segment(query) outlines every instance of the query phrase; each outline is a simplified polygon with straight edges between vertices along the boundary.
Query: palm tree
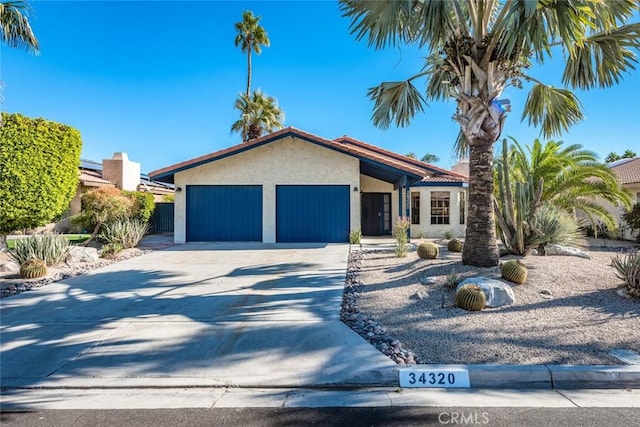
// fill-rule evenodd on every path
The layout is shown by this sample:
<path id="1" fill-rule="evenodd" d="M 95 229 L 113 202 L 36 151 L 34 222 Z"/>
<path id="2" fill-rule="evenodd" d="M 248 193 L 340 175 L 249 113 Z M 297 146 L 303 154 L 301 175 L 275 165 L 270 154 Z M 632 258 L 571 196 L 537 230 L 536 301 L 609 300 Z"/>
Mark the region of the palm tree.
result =
<path id="1" fill-rule="evenodd" d="M 634 50 L 640 46 L 640 23 L 628 23 L 640 8 L 639 2 L 632 0 L 610 1 L 568 0 L 556 1 L 476 0 L 454 1 L 404 0 L 387 1 L 339 0 L 344 16 L 351 20 L 351 29 L 358 40 L 367 39 L 370 46 L 380 49 L 390 46 L 415 45 L 426 50 L 425 65 L 419 73 L 404 81 L 386 82 L 370 89 L 368 94 L 374 102 L 373 124 L 384 129 L 394 122 L 398 126 L 406 126 L 417 113 L 422 112 L 427 102 L 455 98 L 457 106 L 453 119 L 460 125 L 460 133 L 456 144 L 459 152 L 469 152 L 469 212 L 462 263 L 480 266 L 494 266 L 499 263 L 492 202 L 493 186 L 493 146 L 501 134 L 510 104 L 508 99 L 500 99 L 506 87 L 513 86 L 519 88 L 525 83 L 532 83 L 524 108 L 523 118 L 534 126 L 541 125 L 543 138 L 558 135 L 583 118 L 580 102 L 570 90 L 545 84 L 525 73 L 533 61 L 541 64 L 555 53 L 561 54 L 566 62 L 563 75 L 563 86 L 585 90 L 597 87 L 608 87 L 618 82 L 624 73 L 632 69 L 637 60 Z M 418 78 L 426 78 L 425 94 L 421 93 L 413 83 Z"/>
<path id="2" fill-rule="evenodd" d="M 279 108 L 276 98 L 264 95 L 261 91 L 257 90 L 253 92 L 251 97 L 248 97 L 244 94 L 240 94 L 233 107 L 241 112 L 240 119 L 232 124 L 231 131 L 241 133 L 243 141 L 248 141 L 261 136 L 265 133 L 272 132 L 283 127 L 284 117 L 284 112 Z"/>
<path id="3" fill-rule="evenodd" d="M 624 151 L 621 157 L 624 158 L 634 158 L 638 155 L 635 152 L 629 149 L 628 149 Z"/>
<path id="4" fill-rule="evenodd" d="M 615 219 L 598 201 L 605 200 L 615 206 L 623 206 L 628 209 L 632 206 L 631 197 L 620 185 L 616 175 L 609 167 L 598 161 L 595 153 L 584 149 L 578 143 L 564 147 L 562 142 L 548 141 L 544 146 L 537 138 L 531 146 L 525 149 L 512 137 L 513 143 L 510 148 L 509 155 L 511 182 L 527 182 L 529 178 L 535 183 L 542 182 L 541 202 L 545 202 L 565 211 L 576 217 L 578 213 L 582 213 L 595 225 L 598 218 L 611 229 L 616 227 Z"/>
<path id="5" fill-rule="evenodd" d="M 259 25 L 260 17 L 255 17 L 251 11 L 244 11 L 242 21 L 236 23 L 235 28 L 238 34 L 236 35 L 235 42 L 236 47 L 240 46 L 242 52 L 247 54 L 247 66 L 248 70 L 247 79 L 247 85 L 245 94 L 248 99 L 250 93 L 252 71 L 251 53 L 254 52 L 259 55 L 263 46 L 269 47 L 270 43 L 267 33 L 264 28 Z"/>
<path id="6" fill-rule="evenodd" d="M 610 163 L 620 160 L 621 156 L 614 152 L 610 152 L 605 158 L 605 163 Z"/>
<path id="7" fill-rule="evenodd" d="M 4 1 L 0 2 L 0 24 L 1 30 L 0 35 L 2 42 L 10 47 L 23 48 L 35 54 L 39 53 L 39 43 L 31 27 L 28 16 L 31 11 L 30 7 L 25 1 Z"/>
<path id="8" fill-rule="evenodd" d="M 422 162 L 431 163 L 435 163 L 439 161 L 440 159 L 439 157 L 433 154 L 427 153 L 420 159 Z"/>

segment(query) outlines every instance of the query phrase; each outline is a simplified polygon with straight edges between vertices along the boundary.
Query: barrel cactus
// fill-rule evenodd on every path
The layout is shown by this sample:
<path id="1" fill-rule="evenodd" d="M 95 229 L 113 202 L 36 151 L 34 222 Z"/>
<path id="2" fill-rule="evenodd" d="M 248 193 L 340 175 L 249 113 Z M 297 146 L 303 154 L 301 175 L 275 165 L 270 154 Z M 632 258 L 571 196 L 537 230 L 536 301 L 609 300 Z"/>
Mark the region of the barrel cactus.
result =
<path id="1" fill-rule="evenodd" d="M 25 279 L 30 279 L 39 278 L 45 276 L 47 272 L 47 267 L 46 262 L 40 259 L 32 258 L 22 264 L 20 268 L 20 276 Z"/>
<path id="2" fill-rule="evenodd" d="M 486 298 L 484 293 L 480 287 L 474 284 L 467 284 L 458 289 L 455 298 L 457 307 L 461 308 L 468 311 L 481 311 L 485 306 L 486 302 Z"/>
<path id="3" fill-rule="evenodd" d="M 501 274 L 502 278 L 511 282 L 519 284 L 523 284 L 527 278 L 527 267 L 522 263 L 518 260 L 510 260 L 501 265 Z"/>
<path id="4" fill-rule="evenodd" d="M 451 252 L 461 252 L 463 248 L 463 243 L 459 240 L 454 238 L 454 239 L 449 240 L 448 244 L 447 245 L 447 249 Z"/>
<path id="5" fill-rule="evenodd" d="M 426 243 L 422 243 L 418 246 L 417 251 L 419 257 L 425 259 L 434 259 L 438 256 L 439 252 L 438 246 L 433 243 L 427 242 Z"/>

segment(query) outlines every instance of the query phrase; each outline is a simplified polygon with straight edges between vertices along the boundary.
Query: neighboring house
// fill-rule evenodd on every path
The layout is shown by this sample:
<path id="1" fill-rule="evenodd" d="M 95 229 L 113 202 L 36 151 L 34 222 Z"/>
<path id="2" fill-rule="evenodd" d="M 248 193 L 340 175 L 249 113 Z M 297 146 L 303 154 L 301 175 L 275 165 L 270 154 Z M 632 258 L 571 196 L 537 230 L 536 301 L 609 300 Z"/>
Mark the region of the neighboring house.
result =
<path id="1" fill-rule="evenodd" d="M 162 202 L 165 197 L 174 194 L 173 185 L 152 180 L 145 174 L 141 174 L 140 163 L 129 161 L 127 153 L 116 152 L 111 159 L 105 159 L 100 163 L 89 160 L 81 159 L 79 170 L 79 181 L 75 197 L 71 201 L 68 211 L 55 229 L 62 231 L 69 228 L 68 218 L 79 213 L 81 209 L 81 196 L 92 189 L 103 187 L 114 187 L 126 190 L 148 192 L 153 194 L 155 202 Z"/>
<path id="2" fill-rule="evenodd" d="M 622 159 L 607 165 L 618 177 L 621 184 L 632 196 L 634 203 L 640 203 L 640 156 L 632 159 Z M 603 204 L 612 214 L 617 220 L 619 225 L 619 236 L 624 239 L 631 240 L 636 237 L 629 228 L 624 223 L 621 216 L 627 211 L 622 207 L 614 206 L 609 203 L 605 202 Z"/>
<path id="3" fill-rule="evenodd" d="M 467 177 L 345 136 L 333 141 L 290 127 L 242 144 L 154 171 L 148 174 L 153 180 L 176 184 L 174 236 L 175 242 L 202 241 L 321 242 L 347 242 L 350 232 L 360 229 L 364 235 L 391 235 L 395 220 L 400 216 L 410 217 L 412 236 L 442 237 L 443 231 L 450 229 L 457 235 L 463 235 L 466 221 Z"/>

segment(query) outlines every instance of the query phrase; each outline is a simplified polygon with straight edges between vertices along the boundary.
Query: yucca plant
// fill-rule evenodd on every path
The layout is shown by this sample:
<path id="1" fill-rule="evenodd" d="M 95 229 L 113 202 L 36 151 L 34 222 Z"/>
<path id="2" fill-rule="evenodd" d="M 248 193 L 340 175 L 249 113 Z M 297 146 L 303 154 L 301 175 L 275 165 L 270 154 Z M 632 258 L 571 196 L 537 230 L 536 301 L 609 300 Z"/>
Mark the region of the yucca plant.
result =
<path id="1" fill-rule="evenodd" d="M 574 243 L 580 236 L 579 226 L 568 214 L 552 205 L 544 204 L 539 207 L 531 220 L 531 233 L 526 239 L 527 246 L 531 246 L 538 245 L 539 254 L 544 255 L 544 247 L 548 244 L 558 244 L 565 245 Z"/>
<path id="2" fill-rule="evenodd" d="M 629 294 L 640 297 L 640 251 L 634 251 L 623 254 L 617 254 L 612 260 L 612 264 L 615 269 L 615 275 L 626 282 Z"/>
<path id="3" fill-rule="evenodd" d="M 125 219 L 103 225 L 99 238 L 107 243 L 119 243 L 125 249 L 135 247 L 148 231 L 148 225 L 140 220 L 134 219 Z"/>
<path id="4" fill-rule="evenodd" d="M 17 263 L 21 265 L 31 259 L 39 259 L 45 261 L 47 266 L 55 265 L 65 259 L 69 249 L 69 241 L 65 236 L 54 233 L 46 233 L 48 234 L 36 235 L 25 238 L 16 239 L 14 248 L 9 252 L 11 256 Z"/>

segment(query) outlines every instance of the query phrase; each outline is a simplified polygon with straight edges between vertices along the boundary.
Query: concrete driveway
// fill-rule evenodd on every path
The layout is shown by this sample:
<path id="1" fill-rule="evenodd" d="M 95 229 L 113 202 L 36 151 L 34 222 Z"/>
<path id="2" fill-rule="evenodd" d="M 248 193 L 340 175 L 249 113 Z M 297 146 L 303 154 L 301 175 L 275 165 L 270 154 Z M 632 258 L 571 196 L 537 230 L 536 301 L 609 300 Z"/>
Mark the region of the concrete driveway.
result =
<path id="1" fill-rule="evenodd" d="M 2 387 L 57 387 L 254 386 L 309 386 L 363 384 L 394 384 L 396 365 L 342 323 L 339 316 L 348 251 L 348 245 L 191 244 L 158 251 L 12 297 L 0 300 L 1 320 L 1 345 L 0 366 Z"/>

